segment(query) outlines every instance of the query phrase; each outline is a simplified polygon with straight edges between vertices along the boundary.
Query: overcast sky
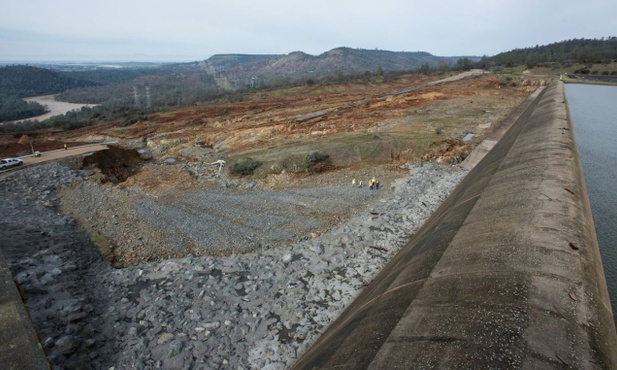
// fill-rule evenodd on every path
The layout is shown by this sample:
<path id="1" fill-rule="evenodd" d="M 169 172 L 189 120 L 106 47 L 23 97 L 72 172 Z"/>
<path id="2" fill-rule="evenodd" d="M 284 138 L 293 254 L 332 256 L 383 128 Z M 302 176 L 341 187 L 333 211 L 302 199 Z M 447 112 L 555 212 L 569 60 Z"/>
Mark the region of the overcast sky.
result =
<path id="1" fill-rule="evenodd" d="M 598 38 L 617 35 L 617 0 L 517 0 L 379 0 L 216 0 L 0 0 L 0 61 L 189 61 L 202 60 L 219 53 L 286 54 L 297 50 L 316 55 L 340 46 L 397 51 L 425 51 L 437 56 L 489 56 L 516 48 L 532 47 L 575 38 Z"/>

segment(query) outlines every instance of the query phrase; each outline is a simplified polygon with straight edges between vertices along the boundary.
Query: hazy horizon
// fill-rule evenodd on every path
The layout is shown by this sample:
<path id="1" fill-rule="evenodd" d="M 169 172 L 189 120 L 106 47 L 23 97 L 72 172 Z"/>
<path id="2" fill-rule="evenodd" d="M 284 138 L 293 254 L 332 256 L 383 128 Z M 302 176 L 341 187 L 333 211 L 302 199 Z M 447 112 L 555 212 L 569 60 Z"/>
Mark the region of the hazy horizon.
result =
<path id="1" fill-rule="evenodd" d="M 148 59 L 141 59 L 137 58 L 136 60 L 126 59 L 110 59 L 88 60 L 72 60 L 68 59 L 64 60 L 61 59 L 57 60 L 6 60 L 0 59 L 0 64 L 21 63 L 48 64 L 73 64 L 77 65 L 82 64 L 86 65 L 91 64 L 111 63 L 116 64 L 130 64 L 128 63 L 143 64 L 180 63 L 193 62 L 207 59 L 215 55 L 220 55 L 224 54 L 233 55 L 257 55 L 257 53 L 250 53 L 236 52 L 234 53 L 223 53 L 210 55 L 204 58 L 191 60 L 179 60 L 175 59 L 171 56 L 167 59 L 152 60 Z M 480 57 L 483 55 L 436 55 L 427 51 L 420 50 L 416 51 L 403 51 L 406 52 L 426 52 L 434 56 L 443 57 Z M 278 54 L 272 54 L 260 53 L 260 55 L 287 55 L 296 52 L 304 52 L 301 50 L 295 50 L 286 53 Z M 305 53 L 313 56 L 317 56 L 330 51 L 331 49 L 318 54 Z M 404 52 L 402 51 L 379 49 L 380 51 L 399 52 Z M 369 49 L 357 48 L 353 48 L 356 49 L 368 50 Z"/>

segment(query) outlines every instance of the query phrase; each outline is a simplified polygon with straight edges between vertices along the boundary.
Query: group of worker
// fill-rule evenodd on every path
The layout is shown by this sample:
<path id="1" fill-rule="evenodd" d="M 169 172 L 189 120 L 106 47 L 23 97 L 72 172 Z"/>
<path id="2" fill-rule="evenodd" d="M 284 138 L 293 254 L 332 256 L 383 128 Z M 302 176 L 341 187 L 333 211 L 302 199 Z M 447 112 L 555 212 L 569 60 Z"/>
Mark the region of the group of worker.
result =
<path id="1" fill-rule="evenodd" d="M 372 190 L 374 189 L 377 190 L 379 189 L 379 180 L 378 182 L 374 176 L 370 181 L 369 179 L 369 189 Z M 352 181 L 352 187 L 355 187 L 356 185 L 356 181 L 355 177 Z M 358 187 L 361 188 L 362 188 L 363 183 L 362 179 L 360 182 L 359 180 Z"/>

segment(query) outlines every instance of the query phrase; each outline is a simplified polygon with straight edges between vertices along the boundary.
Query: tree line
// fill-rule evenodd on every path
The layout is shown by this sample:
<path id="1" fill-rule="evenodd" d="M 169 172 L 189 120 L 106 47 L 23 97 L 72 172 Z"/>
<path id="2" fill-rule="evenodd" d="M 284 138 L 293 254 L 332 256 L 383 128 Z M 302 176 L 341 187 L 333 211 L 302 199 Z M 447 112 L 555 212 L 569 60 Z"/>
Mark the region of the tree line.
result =
<path id="1" fill-rule="evenodd" d="M 101 122 L 105 122 L 119 120 L 122 126 L 127 126 L 135 123 L 141 120 L 147 120 L 149 115 L 159 110 L 142 108 L 131 106 L 112 104 L 107 104 L 93 107 L 83 107 L 78 110 L 69 111 L 63 115 L 58 115 L 42 121 L 28 120 L 24 120 L 17 122 L 7 122 L 0 124 L 0 133 L 32 132 L 33 131 L 52 128 L 60 130 L 69 130 L 89 126 Z"/>
<path id="2" fill-rule="evenodd" d="M 94 82 L 82 80 L 67 76 L 57 72 L 47 69 L 24 65 L 9 65 L 11 66 L 0 67 L 0 93 L 4 96 L 16 96 L 20 98 L 32 96 L 53 94 L 70 89 L 95 85 Z"/>
<path id="3" fill-rule="evenodd" d="M 563 65 L 577 63 L 589 64 L 598 63 L 608 63 L 617 60 L 617 37 L 609 36 L 611 37 L 596 39 L 575 39 L 554 43 L 547 45 L 514 50 L 498 54 L 489 59 L 494 64 L 507 67 L 511 67 L 519 65 L 525 65 L 530 68 L 549 63 L 558 63 Z"/>
<path id="4" fill-rule="evenodd" d="M 46 113 L 46 108 L 40 104 L 34 101 L 28 102 L 25 101 L 16 96 L 6 96 L 0 95 L 0 122 L 18 120 L 40 115 Z"/>

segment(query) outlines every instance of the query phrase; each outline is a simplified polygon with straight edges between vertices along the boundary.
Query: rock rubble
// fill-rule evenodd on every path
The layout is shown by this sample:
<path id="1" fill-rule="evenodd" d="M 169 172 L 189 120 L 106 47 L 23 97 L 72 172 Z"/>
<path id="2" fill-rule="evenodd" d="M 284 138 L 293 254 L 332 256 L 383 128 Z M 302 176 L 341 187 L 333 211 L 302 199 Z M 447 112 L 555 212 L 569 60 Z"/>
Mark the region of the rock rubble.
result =
<path id="1" fill-rule="evenodd" d="M 459 167 L 435 164 L 409 165 L 409 176 L 396 181 L 390 190 L 375 191 L 365 200 L 363 212 L 324 234 L 258 251 L 221 257 L 187 255 L 183 258 L 160 260 L 117 269 L 104 262 L 89 237 L 72 218 L 61 213 L 56 191 L 69 183 L 80 182 L 86 187 L 88 174 L 58 163 L 39 166 L 14 173 L 0 180 L 0 200 L 3 206 L 0 222 L 1 248 L 26 299 L 26 303 L 54 369 L 208 369 L 229 367 L 239 369 L 283 369 L 289 367 L 400 248 L 467 173 Z M 341 187 L 341 197 L 351 191 L 370 192 L 370 190 Z M 293 198 L 293 192 L 284 196 Z"/>

